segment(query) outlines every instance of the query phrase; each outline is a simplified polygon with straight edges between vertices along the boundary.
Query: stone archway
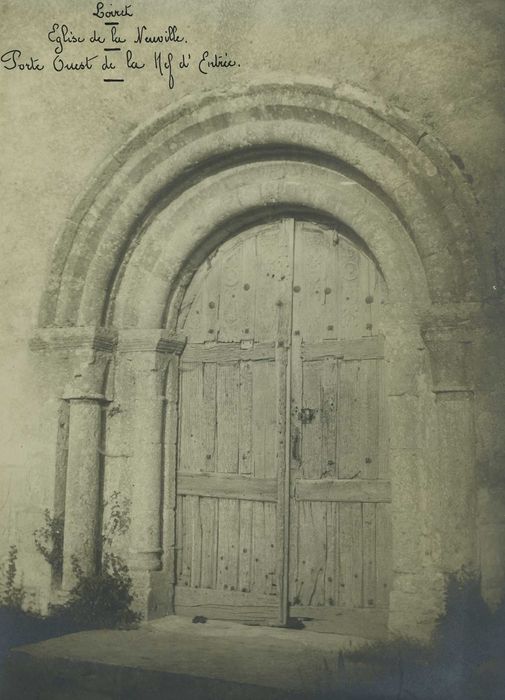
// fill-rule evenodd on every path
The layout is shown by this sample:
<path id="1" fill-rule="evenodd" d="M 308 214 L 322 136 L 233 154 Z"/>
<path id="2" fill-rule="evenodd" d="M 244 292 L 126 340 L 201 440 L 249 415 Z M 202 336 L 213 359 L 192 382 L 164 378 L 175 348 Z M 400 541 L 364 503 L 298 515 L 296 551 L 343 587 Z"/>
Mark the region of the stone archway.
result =
<path id="1" fill-rule="evenodd" d="M 101 479 L 108 466 L 103 447 L 105 406 L 121 407 L 120 419 L 106 435 L 128 445 L 123 466 L 133 486 L 131 561 L 143 611 L 149 616 L 170 612 L 174 564 L 174 504 L 173 463 L 176 457 L 176 419 L 178 362 L 186 340 L 175 333 L 178 310 L 195 270 L 220 243 L 249 223 L 284 212 L 301 211 L 330 222 L 367 249 L 384 276 L 389 294 L 386 342 L 393 519 L 393 584 L 390 599 L 389 629 L 420 636 L 429 631 L 442 603 L 445 543 L 440 527 L 446 485 L 442 468 L 457 446 L 461 464 L 458 497 L 447 537 L 458 552 L 453 566 L 472 563 L 475 556 L 469 513 L 474 507 L 472 380 L 468 353 L 478 318 L 479 301 L 487 285 L 473 230 L 472 204 L 457 170 L 438 143 L 409 123 L 405 117 L 351 90 L 299 84 L 266 84 L 185 101 L 140 131 L 109 161 L 75 209 L 59 242 L 40 314 L 40 328 L 33 347 L 50 351 L 58 367 L 63 423 L 68 431 L 68 451 L 61 457 L 60 472 L 66 473 L 64 587 L 72 585 L 71 555 L 77 555 L 88 570 L 97 564 Z"/>

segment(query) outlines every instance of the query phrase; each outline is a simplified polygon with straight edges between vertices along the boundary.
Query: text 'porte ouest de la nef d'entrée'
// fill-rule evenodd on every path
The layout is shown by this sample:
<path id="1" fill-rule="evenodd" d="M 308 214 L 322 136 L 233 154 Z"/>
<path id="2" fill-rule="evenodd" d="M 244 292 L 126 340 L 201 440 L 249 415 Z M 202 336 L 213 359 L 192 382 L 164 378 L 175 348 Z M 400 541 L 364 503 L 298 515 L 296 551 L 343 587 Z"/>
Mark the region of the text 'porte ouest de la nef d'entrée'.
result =
<path id="1" fill-rule="evenodd" d="M 90 10 L 90 24 L 85 28 L 79 18 L 79 26 L 52 20 L 48 25 L 47 38 L 51 51 L 50 58 L 25 52 L 21 46 L 10 47 L 0 55 L 0 67 L 15 74 L 37 72 L 41 73 L 48 69 L 56 73 L 76 74 L 100 73 L 104 83 L 122 83 L 133 73 L 151 71 L 165 79 L 167 86 L 171 89 L 175 88 L 177 73 L 192 72 L 197 76 L 205 76 L 218 72 L 227 74 L 241 67 L 240 63 L 221 47 L 203 47 L 191 46 L 184 32 L 175 24 L 165 23 L 159 27 L 151 27 L 141 22 L 142 18 L 137 16 L 133 3 L 115 7 L 112 3 L 96 2 Z"/>

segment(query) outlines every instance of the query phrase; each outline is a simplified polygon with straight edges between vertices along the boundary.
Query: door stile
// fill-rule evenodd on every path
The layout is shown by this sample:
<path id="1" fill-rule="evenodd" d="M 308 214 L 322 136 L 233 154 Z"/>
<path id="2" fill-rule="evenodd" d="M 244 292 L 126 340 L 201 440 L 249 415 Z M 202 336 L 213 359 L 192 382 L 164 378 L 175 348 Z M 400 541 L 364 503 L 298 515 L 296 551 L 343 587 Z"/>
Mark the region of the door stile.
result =
<path id="1" fill-rule="evenodd" d="M 276 368 L 277 424 L 276 458 L 278 479 L 277 532 L 277 542 L 279 582 L 279 625 L 286 625 L 289 617 L 289 570 L 290 492 L 290 462 L 291 428 L 288 413 L 291 402 L 291 354 L 290 349 L 292 330 L 292 306 L 294 251 L 294 219 L 283 219 L 283 228 L 288 237 L 288 270 L 287 291 L 286 298 L 278 301 L 278 321 L 275 356 Z"/>
<path id="2" fill-rule="evenodd" d="M 303 343 L 300 304 L 300 297 L 297 286 L 297 293 L 292 295 L 292 325 L 290 362 L 291 366 L 289 415 L 290 429 L 289 492 L 290 498 L 289 573 L 288 611 L 291 603 L 296 605 L 300 592 L 298 577 L 299 560 L 299 530 L 298 526 L 300 505 L 295 496 L 296 484 L 302 465 L 303 433 L 300 426 L 299 414 L 303 406 L 303 375 L 302 352 Z M 297 274 L 303 264 L 303 245 L 297 246 L 297 241 L 300 231 L 295 229 L 293 252 L 293 290 L 300 281 Z"/>
<path id="3" fill-rule="evenodd" d="M 277 426 L 276 445 L 276 463 L 278 477 L 277 498 L 277 543 L 279 582 L 278 586 L 279 598 L 279 624 L 285 625 L 287 621 L 287 586 L 288 564 L 286 549 L 288 543 L 289 525 L 289 497 L 286 497 L 286 482 L 289 472 L 286 461 L 287 428 L 289 421 L 286 420 L 287 393 L 286 389 L 288 374 L 289 351 L 284 341 L 280 339 L 276 343 L 275 355 L 276 369 Z"/>
<path id="4" fill-rule="evenodd" d="M 289 569 L 289 583 L 288 600 L 295 601 L 299 595 L 298 580 L 299 533 L 297 524 L 299 519 L 299 504 L 295 497 L 296 482 L 301 466 L 302 442 L 303 438 L 299 423 L 298 414 L 302 407 L 303 385 L 302 350 L 302 338 L 296 326 L 292 338 L 290 365 L 291 363 L 290 402 L 288 406 L 290 407 L 289 420 L 291 428 L 290 433 L 289 486 L 290 504 Z"/>

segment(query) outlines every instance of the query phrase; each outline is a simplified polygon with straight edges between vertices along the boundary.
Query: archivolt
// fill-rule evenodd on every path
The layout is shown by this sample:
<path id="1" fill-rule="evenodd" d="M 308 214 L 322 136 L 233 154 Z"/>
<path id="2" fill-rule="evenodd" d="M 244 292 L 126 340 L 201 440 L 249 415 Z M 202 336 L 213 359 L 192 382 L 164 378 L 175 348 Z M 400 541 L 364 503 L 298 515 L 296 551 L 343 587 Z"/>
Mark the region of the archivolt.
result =
<path id="1" fill-rule="evenodd" d="M 58 243 L 40 313 L 40 326 L 104 325 L 158 327 L 166 315 L 167 301 L 188 259 L 211 246 L 220 232 L 232 228 L 234 219 L 268 207 L 305 207 L 349 226 L 363 239 L 379 262 L 399 301 L 403 295 L 421 302 L 479 300 L 486 282 L 476 240 L 472 199 L 456 166 L 436 141 L 400 114 L 349 88 L 277 83 L 245 87 L 185 100 L 140 130 L 106 163 L 72 213 Z"/>

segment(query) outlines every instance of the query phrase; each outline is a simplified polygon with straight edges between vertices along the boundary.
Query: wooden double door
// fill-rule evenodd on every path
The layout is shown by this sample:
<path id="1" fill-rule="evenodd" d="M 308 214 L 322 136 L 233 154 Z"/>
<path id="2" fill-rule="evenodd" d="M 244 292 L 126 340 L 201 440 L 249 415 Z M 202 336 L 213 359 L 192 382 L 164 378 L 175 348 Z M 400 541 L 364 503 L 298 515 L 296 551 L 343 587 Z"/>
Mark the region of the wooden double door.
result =
<path id="1" fill-rule="evenodd" d="M 330 227 L 308 221 L 283 218 L 242 232 L 221 246 L 197 272 L 185 296 L 178 327 L 189 339 L 180 362 L 176 529 L 175 613 L 259 624 L 300 625 L 322 631 L 380 637 L 386 626 L 390 578 L 390 483 L 388 479 L 383 371 L 383 339 L 377 331 L 385 292 L 384 283 L 372 259 L 352 242 Z"/>

